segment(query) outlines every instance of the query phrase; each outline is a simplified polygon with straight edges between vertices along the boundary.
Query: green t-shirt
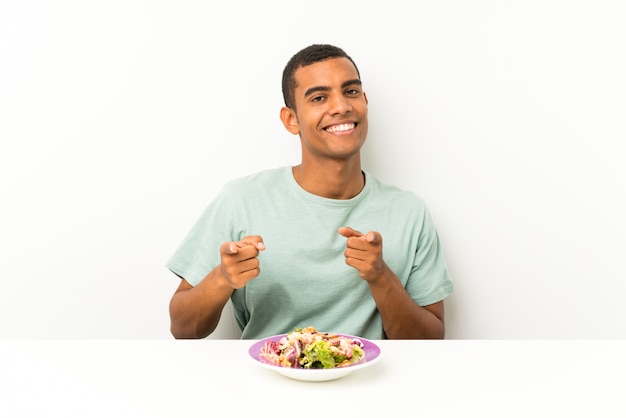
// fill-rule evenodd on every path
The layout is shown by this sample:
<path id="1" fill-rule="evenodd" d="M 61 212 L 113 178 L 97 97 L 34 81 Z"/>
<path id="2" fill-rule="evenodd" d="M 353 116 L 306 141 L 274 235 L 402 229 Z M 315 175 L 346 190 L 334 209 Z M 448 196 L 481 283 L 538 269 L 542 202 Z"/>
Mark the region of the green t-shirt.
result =
<path id="1" fill-rule="evenodd" d="M 260 274 L 241 289 L 235 290 L 231 298 L 236 318 L 244 339 L 257 339 L 289 332 L 298 327 L 312 326 L 321 331 L 335 332 L 375 339 L 384 338 L 381 318 L 367 284 L 354 269 L 345 263 L 344 253 L 347 239 L 337 232 L 339 227 L 348 226 L 363 233 L 379 231 L 383 239 L 383 258 L 414 300 L 422 306 L 441 301 L 452 292 L 453 286 L 440 245 L 437 233 L 423 200 L 414 194 L 383 183 L 367 173 L 365 187 L 356 197 L 346 200 L 337 200 L 320 197 L 303 190 L 295 180 L 290 167 L 282 167 L 264 171 L 229 182 L 203 213 L 167 264 L 169 269 L 195 286 L 220 263 L 219 248 L 223 242 L 239 240 L 248 235 L 261 235 L 267 248 L 259 254 Z"/>

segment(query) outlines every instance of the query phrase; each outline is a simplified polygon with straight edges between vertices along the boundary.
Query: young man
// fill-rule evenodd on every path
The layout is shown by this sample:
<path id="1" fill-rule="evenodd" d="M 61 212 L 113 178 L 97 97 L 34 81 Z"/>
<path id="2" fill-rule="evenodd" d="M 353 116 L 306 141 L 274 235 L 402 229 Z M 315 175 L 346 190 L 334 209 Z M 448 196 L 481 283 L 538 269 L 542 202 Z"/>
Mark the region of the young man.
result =
<path id="1" fill-rule="evenodd" d="M 280 112 L 280 118 L 288 132 L 300 137 L 302 152 L 301 165 L 266 170 L 228 183 L 206 210 L 168 263 L 168 268 L 182 279 L 170 302 L 171 332 L 177 338 L 202 338 L 214 332 L 226 302 L 231 298 L 243 338 L 256 339 L 289 332 L 298 327 L 312 326 L 319 330 L 355 335 L 370 339 L 398 338 L 444 338 L 444 301 L 453 288 L 435 229 L 424 202 L 417 195 L 382 183 L 361 168 L 360 152 L 368 132 L 368 103 L 356 64 L 342 49 L 329 45 L 311 45 L 294 55 L 284 69 L 282 86 L 285 105 Z"/>

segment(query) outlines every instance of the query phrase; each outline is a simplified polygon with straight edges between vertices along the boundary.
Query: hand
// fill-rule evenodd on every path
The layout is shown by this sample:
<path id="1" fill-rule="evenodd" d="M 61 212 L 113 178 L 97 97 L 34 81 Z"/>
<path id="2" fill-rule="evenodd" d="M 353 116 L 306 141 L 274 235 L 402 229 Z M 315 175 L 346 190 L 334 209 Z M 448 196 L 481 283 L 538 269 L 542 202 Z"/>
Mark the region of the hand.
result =
<path id="1" fill-rule="evenodd" d="M 349 227 L 342 227 L 337 230 L 344 237 L 348 238 L 345 252 L 344 252 L 346 264 L 358 270 L 360 277 L 367 281 L 371 281 L 380 277 L 384 273 L 385 265 L 382 255 L 382 237 L 380 233 L 373 231 L 364 234 Z"/>
<path id="2" fill-rule="evenodd" d="M 237 242 L 226 242 L 222 244 L 220 248 L 221 266 L 221 272 L 227 283 L 234 289 L 242 288 L 249 281 L 257 277 L 260 272 L 259 261 L 257 257 L 260 251 L 265 250 L 265 246 L 260 236 L 248 236 Z"/>

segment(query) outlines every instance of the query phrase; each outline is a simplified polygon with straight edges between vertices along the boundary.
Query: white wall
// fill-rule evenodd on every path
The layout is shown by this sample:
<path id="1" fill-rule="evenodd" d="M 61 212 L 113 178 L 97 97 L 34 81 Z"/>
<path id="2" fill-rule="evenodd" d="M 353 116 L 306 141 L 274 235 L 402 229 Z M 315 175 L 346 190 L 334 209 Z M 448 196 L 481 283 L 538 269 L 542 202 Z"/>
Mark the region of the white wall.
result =
<path id="1" fill-rule="evenodd" d="M 342 46 L 358 63 L 370 103 L 370 135 L 364 151 L 364 168 L 383 179 L 417 192 L 428 201 L 457 287 L 447 306 L 448 338 L 626 338 L 625 197 L 626 75 L 626 8 L 621 1 L 419 1 L 351 2 L 237 1 L 229 2 L 183 1 L 61 1 L 0 0 L 0 274 L 0 337 L 170 338 L 167 305 L 178 280 L 163 266 L 189 228 L 226 180 L 261 169 L 299 162 L 299 144 L 279 123 L 281 69 L 293 53 L 310 43 L 327 42 Z M 233 323 L 224 323 L 215 337 L 228 336 Z"/>

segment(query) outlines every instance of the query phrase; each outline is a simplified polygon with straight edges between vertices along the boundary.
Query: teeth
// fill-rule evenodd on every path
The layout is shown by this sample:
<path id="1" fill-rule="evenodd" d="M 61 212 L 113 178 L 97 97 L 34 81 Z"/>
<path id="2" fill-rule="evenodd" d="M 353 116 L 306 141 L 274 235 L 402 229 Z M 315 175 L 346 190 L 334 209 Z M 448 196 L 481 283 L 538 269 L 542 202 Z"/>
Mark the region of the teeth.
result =
<path id="1" fill-rule="evenodd" d="M 354 129 L 354 123 L 346 123 L 348 124 L 344 124 L 332 126 L 326 129 L 329 132 L 340 132 L 349 130 Z"/>

